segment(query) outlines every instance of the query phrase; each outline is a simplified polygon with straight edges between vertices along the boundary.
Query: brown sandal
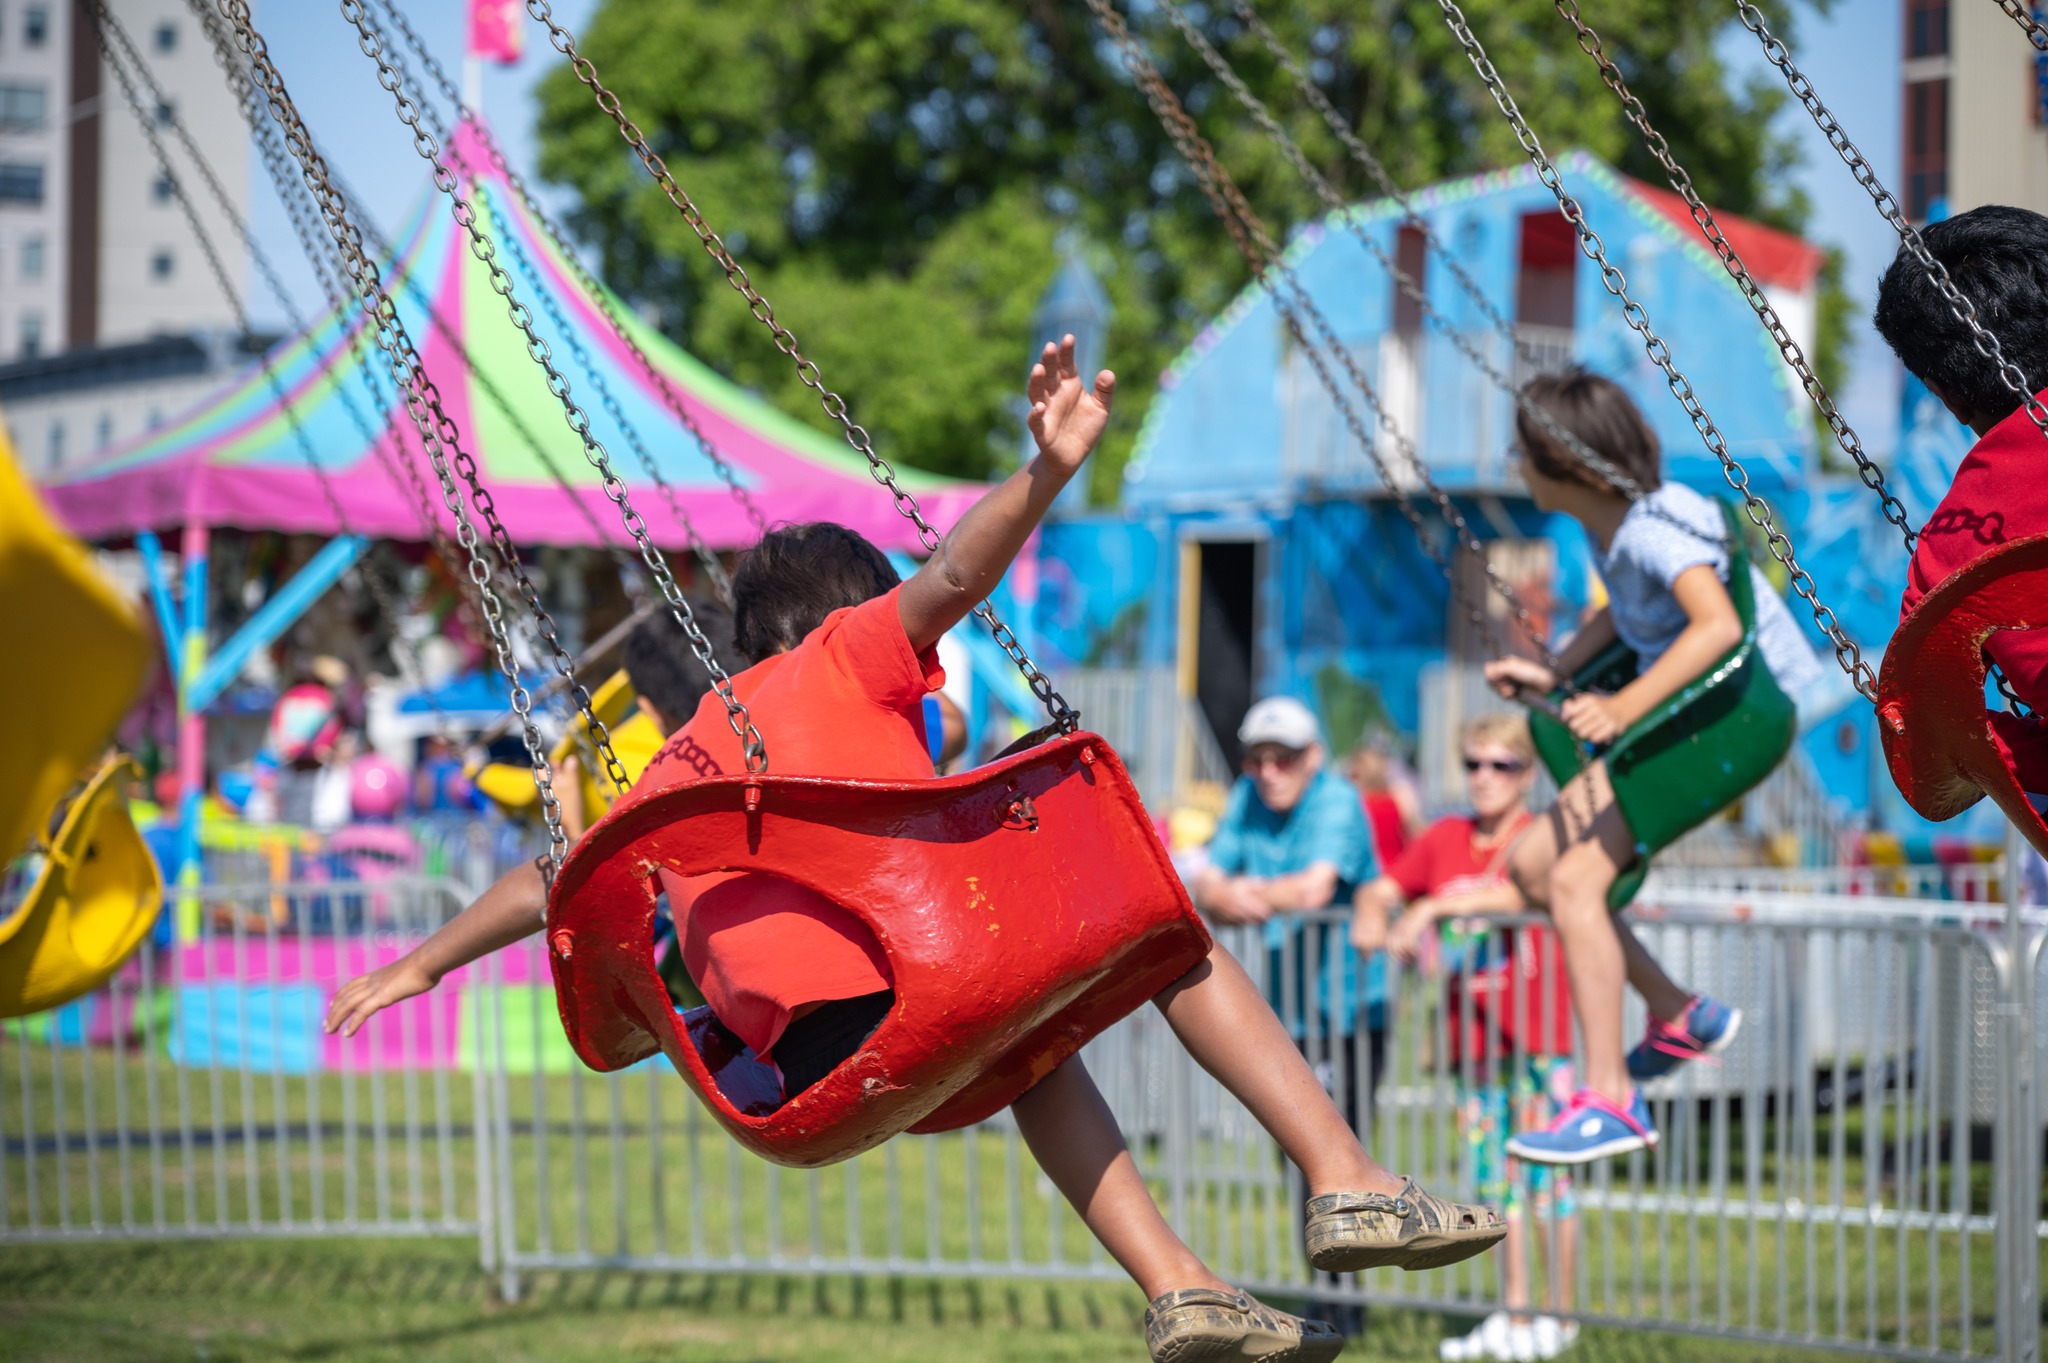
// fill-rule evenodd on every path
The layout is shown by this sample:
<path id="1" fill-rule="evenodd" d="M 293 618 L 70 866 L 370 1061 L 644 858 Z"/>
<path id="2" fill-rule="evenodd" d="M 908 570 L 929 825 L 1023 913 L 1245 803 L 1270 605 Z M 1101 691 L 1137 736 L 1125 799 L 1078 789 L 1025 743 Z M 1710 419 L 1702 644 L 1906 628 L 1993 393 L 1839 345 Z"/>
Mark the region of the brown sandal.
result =
<path id="1" fill-rule="evenodd" d="M 1330 1272 L 1353 1272 L 1387 1265 L 1414 1272 L 1451 1265 L 1483 1252 L 1504 1239 L 1507 1227 L 1498 1213 L 1490 1207 L 1452 1203 L 1425 1192 L 1409 1177 L 1398 1194 L 1338 1193 L 1311 1198 L 1306 1205 L 1305 1248 L 1314 1268 Z"/>
<path id="2" fill-rule="evenodd" d="M 1144 1316 L 1148 1350 L 1153 1363 L 1236 1363 L 1240 1360 L 1257 1360 L 1261 1363 L 1322 1363 L 1337 1357 L 1346 1343 L 1342 1334 L 1325 1322 L 1301 1318 L 1270 1308 L 1243 1292 L 1224 1292 L 1211 1289 L 1184 1289 L 1163 1294 L 1149 1302 Z"/>

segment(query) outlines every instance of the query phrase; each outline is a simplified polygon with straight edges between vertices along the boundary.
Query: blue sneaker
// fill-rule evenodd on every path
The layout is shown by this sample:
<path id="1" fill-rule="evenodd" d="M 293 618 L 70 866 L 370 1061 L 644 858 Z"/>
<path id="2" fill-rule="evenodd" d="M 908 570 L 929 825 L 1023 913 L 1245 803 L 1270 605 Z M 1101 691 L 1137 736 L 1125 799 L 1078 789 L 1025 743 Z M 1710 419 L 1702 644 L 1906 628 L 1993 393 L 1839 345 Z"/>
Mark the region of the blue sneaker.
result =
<path id="1" fill-rule="evenodd" d="M 1724 1052 L 1734 1041 L 1743 1023 L 1742 1011 L 1700 994 L 1694 998 L 1683 1015 L 1673 1023 L 1651 1018 L 1645 1038 L 1627 1055 L 1627 1074 L 1639 1085 L 1666 1077 L 1688 1061 Z"/>
<path id="2" fill-rule="evenodd" d="M 1593 1090 L 1580 1090 L 1554 1122 L 1543 1130 L 1518 1134 L 1505 1143 L 1508 1154 L 1531 1163 L 1549 1165 L 1579 1165 L 1656 1146 L 1658 1137 L 1640 1089 L 1634 1089 L 1626 1112 Z"/>

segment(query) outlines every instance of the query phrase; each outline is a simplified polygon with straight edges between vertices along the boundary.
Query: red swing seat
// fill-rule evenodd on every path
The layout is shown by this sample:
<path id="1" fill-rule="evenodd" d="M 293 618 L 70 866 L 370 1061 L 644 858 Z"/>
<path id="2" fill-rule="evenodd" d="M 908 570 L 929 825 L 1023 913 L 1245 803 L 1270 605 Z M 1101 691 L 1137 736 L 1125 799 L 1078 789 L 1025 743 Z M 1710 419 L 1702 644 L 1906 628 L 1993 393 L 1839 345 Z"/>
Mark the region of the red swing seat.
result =
<path id="1" fill-rule="evenodd" d="M 567 856 L 550 895 L 546 936 L 562 1022 L 578 1055 L 595 1070 L 617 1070 L 661 1050 L 741 1145 L 776 1163 L 807 1168 L 850 1158 L 906 1130 L 927 1133 L 971 1125 L 1005 1108 L 1088 1041 L 1204 960 L 1212 946 L 1120 760 L 1100 736 L 1079 731 L 959 777 L 906 781 L 851 781 L 774 775 L 713 777 L 622 802 Z M 856 914 L 875 935 L 892 968 L 896 1002 L 860 1051 L 815 1085 L 779 1107 L 727 1095 L 717 1078 L 718 1045 L 709 1065 L 686 1020 L 674 1011 L 650 953 L 658 868 L 687 876 L 723 871 L 767 872 L 807 886 Z"/>
<path id="2" fill-rule="evenodd" d="M 2019 721 L 1986 708 L 1984 688 L 1988 670 L 1982 646 L 1995 630 L 2048 627 L 2048 534 L 2016 540 L 1972 561 L 1928 593 L 1901 624 L 1887 649 L 1879 679 L 1877 703 L 1880 735 L 1893 780 L 1912 808 L 1928 819 L 1948 820 L 1988 794 L 2043 855 L 2048 855 L 2048 827 L 2019 778 L 2020 769 L 2048 773 L 2048 724 Z"/>

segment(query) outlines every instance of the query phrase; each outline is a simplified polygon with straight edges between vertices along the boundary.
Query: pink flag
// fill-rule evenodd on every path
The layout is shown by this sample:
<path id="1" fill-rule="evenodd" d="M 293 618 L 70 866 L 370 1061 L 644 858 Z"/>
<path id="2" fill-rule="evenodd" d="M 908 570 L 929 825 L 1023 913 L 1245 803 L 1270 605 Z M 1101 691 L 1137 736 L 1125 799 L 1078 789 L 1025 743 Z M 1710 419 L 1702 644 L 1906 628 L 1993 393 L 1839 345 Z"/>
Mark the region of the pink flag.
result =
<path id="1" fill-rule="evenodd" d="M 519 0 L 470 0 L 470 15 L 468 49 L 470 55 L 508 65 L 518 62 L 523 52 L 523 7 Z"/>

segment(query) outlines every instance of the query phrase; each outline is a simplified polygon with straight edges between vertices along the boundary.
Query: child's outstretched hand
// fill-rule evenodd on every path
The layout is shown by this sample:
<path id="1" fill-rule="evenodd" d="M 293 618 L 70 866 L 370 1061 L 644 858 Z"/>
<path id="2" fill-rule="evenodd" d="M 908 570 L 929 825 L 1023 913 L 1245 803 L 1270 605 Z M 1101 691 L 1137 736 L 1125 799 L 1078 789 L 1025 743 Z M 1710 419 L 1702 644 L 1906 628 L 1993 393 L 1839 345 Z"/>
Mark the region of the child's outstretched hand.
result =
<path id="1" fill-rule="evenodd" d="M 335 992 L 324 1020 L 325 1032 L 352 1036 L 376 1013 L 389 1006 L 432 989 L 439 981 L 417 963 L 414 955 L 409 955 L 351 980 Z"/>
<path id="2" fill-rule="evenodd" d="M 1030 375 L 1026 393 L 1032 407 L 1026 421 L 1043 456 L 1065 473 L 1072 473 L 1089 456 L 1105 429 L 1113 400 L 1115 377 L 1108 369 L 1096 375 L 1092 391 L 1083 385 L 1076 366 L 1074 336 L 1066 335 L 1057 345 L 1048 341 Z"/>
<path id="3" fill-rule="evenodd" d="M 1585 693 L 1567 699 L 1562 703 L 1561 714 L 1572 734 L 1586 743 L 1603 746 L 1617 740 L 1627 728 L 1629 722 L 1618 706 L 1614 696 Z"/>

